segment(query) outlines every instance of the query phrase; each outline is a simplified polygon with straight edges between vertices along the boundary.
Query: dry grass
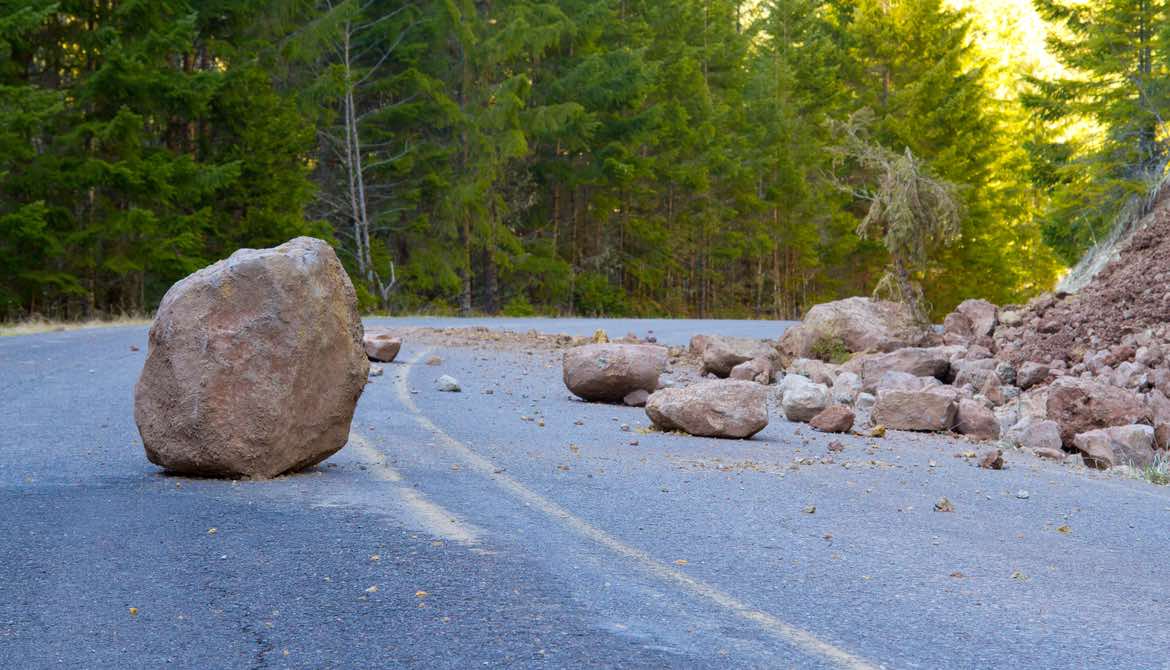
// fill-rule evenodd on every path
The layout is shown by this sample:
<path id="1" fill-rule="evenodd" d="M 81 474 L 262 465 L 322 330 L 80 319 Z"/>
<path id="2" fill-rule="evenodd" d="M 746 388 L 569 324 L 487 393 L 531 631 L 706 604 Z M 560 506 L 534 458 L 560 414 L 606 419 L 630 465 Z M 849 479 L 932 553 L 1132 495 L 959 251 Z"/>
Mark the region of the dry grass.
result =
<path id="1" fill-rule="evenodd" d="M 0 336 L 13 336 L 26 335 L 50 332 L 63 332 L 83 329 L 124 326 L 147 325 L 151 322 L 151 318 L 146 316 L 133 316 L 124 315 L 103 319 L 99 319 L 83 321 L 56 321 L 40 318 L 34 318 L 16 322 L 0 323 Z"/>

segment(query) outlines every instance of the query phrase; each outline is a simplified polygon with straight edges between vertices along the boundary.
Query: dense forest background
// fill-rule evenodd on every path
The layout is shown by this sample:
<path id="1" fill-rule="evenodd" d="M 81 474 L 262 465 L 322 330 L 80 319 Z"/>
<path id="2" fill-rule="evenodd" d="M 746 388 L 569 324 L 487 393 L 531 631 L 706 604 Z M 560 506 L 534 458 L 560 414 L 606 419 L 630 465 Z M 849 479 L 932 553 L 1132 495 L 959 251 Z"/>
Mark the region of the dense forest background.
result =
<path id="1" fill-rule="evenodd" d="M 350 271 L 365 310 L 795 318 L 816 301 L 870 292 L 890 260 L 884 246 L 855 234 L 879 178 L 846 149 L 846 134 L 898 156 L 910 151 L 937 177 L 955 185 L 962 203 L 961 235 L 914 270 L 936 314 L 973 295 L 1008 303 L 1049 288 L 1059 272 L 1107 229 L 1120 206 L 1164 174 L 1170 73 L 1168 1 L 1143 0 L 1001 0 L 952 4 L 934 0 L 415 0 L 274 0 L 0 0 L 0 318 L 79 318 L 150 311 L 174 280 L 241 247 L 270 246 L 302 233 L 330 238 Z"/>

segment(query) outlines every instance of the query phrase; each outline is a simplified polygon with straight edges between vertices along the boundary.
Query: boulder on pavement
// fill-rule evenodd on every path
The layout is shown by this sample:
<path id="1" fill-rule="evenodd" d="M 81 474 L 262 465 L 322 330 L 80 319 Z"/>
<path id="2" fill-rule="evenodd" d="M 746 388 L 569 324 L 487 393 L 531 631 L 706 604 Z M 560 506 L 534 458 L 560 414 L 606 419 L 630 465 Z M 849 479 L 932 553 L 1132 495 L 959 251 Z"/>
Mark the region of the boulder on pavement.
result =
<path id="1" fill-rule="evenodd" d="M 175 283 L 164 296 L 150 332 L 150 351 L 135 390 L 135 417 L 149 461 L 173 472 L 189 475 L 267 478 L 309 467 L 329 457 L 346 444 L 355 405 L 367 381 L 369 364 L 362 345 L 362 331 L 354 288 L 332 248 L 322 240 L 300 237 L 271 249 L 244 249 Z"/>
<path id="2" fill-rule="evenodd" d="M 449 375 L 441 375 L 436 381 L 436 388 L 442 392 L 461 392 L 461 388 L 457 379 Z"/>
<path id="3" fill-rule="evenodd" d="M 643 389 L 637 389 L 627 394 L 623 399 L 623 403 L 628 406 L 635 407 L 644 407 L 649 396 L 649 392 Z"/>
<path id="4" fill-rule="evenodd" d="M 772 344 L 765 341 L 746 338 L 719 336 L 708 336 L 702 354 L 702 373 L 709 372 L 721 378 L 727 378 L 736 365 L 756 359 L 777 360 L 777 352 Z"/>
<path id="5" fill-rule="evenodd" d="M 1149 466 L 1154 461 L 1154 429 L 1147 425 L 1124 425 L 1092 430 L 1077 434 L 1073 440 L 1074 446 L 1082 455 L 1085 464 L 1090 467 L 1105 469 L 1119 465 L 1126 465 L 1140 468 Z"/>
<path id="6" fill-rule="evenodd" d="M 810 426 L 816 430 L 828 433 L 846 433 L 852 430 L 856 416 L 851 408 L 843 405 L 833 405 L 820 412 L 809 421 Z"/>
<path id="7" fill-rule="evenodd" d="M 788 329 L 780 339 L 780 350 L 789 358 L 814 358 L 826 348 L 842 347 L 847 352 L 877 351 L 886 352 L 910 346 L 921 346 L 935 339 L 931 333 L 916 322 L 909 307 L 903 304 L 860 297 L 852 298 L 816 305 L 805 316 L 801 323 Z"/>
<path id="8" fill-rule="evenodd" d="M 919 391 L 891 389 L 879 391 L 873 413 L 873 422 L 891 429 L 918 431 L 947 431 L 954 427 L 958 405 L 959 393 L 951 387 L 938 386 Z"/>
<path id="9" fill-rule="evenodd" d="M 1075 435 L 1096 429 L 1148 422 L 1150 418 L 1149 410 L 1137 395 L 1127 390 L 1083 378 L 1059 377 L 1047 388 L 1047 417 L 1060 425 L 1062 440 L 1065 446 L 1072 446 Z"/>
<path id="10" fill-rule="evenodd" d="M 660 376 L 667 366 L 667 349 L 657 345 L 629 344 L 588 344 L 566 350 L 563 359 L 563 380 L 568 389 L 574 394 L 587 401 L 620 402 L 630 393 L 640 389 L 651 393 L 657 389 Z"/>
<path id="11" fill-rule="evenodd" d="M 828 387 L 823 384 L 817 384 L 799 375 L 792 374 L 785 377 L 782 383 L 782 391 L 781 406 L 785 416 L 789 421 L 808 422 L 832 404 L 832 397 Z"/>
<path id="12" fill-rule="evenodd" d="M 919 377 L 933 377 L 940 380 L 945 380 L 950 369 L 950 353 L 946 347 L 928 348 L 909 347 L 893 352 L 865 357 L 861 363 L 861 375 L 863 382 L 863 390 L 870 392 L 876 391 L 879 381 L 888 372 L 899 372 Z"/>
<path id="13" fill-rule="evenodd" d="M 842 371 L 838 374 L 831 387 L 833 400 L 838 403 L 852 405 L 857 397 L 862 391 L 862 380 L 857 374 Z"/>
<path id="14" fill-rule="evenodd" d="M 774 372 L 773 362 L 767 358 L 754 358 L 754 359 L 741 363 L 732 368 L 729 377 L 733 379 L 748 381 L 753 381 L 761 384 L 768 385 L 772 383 Z"/>
<path id="15" fill-rule="evenodd" d="M 382 332 L 368 333 L 363 334 L 362 342 L 364 350 L 369 360 L 379 362 L 392 362 L 400 351 L 402 343 L 401 339 L 389 333 Z"/>
<path id="16" fill-rule="evenodd" d="M 978 401 L 964 398 L 958 402 L 956 431 L 975 440 L 984 441 L 997 440 L 1000 436 L 1000 426 L 994 412 Z"/>
<path id="17" fill-rule="evenodd" d="M 664 430 L 681 430 L 695 436 L 730 438 L 749 438 L 768 425 L 767 389 L 758 383 L 739 380 L 707 380 L 685 387 L 659 390 L 648 397 L 645 409 L 647 415 L 654 424 Z"/>
<path id="18" fill-rule="evenodd" d="M 1059 424 L 1050 420 L 1036 420 L 1028 423 L 1019 434 L 1019 445 L 1035 450 L 1048 449 L 1060 450 L 1062 446 L 1062 441 Z"/>

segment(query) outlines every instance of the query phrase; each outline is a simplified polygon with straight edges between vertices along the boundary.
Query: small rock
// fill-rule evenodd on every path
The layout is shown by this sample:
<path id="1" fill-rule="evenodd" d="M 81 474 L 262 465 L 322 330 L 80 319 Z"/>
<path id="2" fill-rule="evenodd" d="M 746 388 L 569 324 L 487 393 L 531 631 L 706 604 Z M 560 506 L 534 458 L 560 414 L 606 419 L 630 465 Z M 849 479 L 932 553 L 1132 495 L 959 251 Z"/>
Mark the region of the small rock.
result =
<path id="1" fill-rule="evenodd" d="M 382 376 L 384 373 L 384 369 L 380 366 L 374 365 L 370 366 L 369 376 L 373 377 Z"/>
<path id="2" fill-rule="evenodd" d="M 832 452 L 842 452 L 845 448 L 844 444 L 839 441 L 833 440 L 828 445 L 828 450 Z"/>
<path id="3" fill-rule="evenodd" d="M 629 425 L 624 423 L 620 425 L 620 430 L 623 432 L 629 432 L 631 429 Z"/>
<path id="4" fill-rule="evenodd" d="M 979 467 L 985 469 L 1002 470 L 1004 466 L 1003 452 L 999 449 L 992 449 L 985 452 L 980 456 Z"/>
<path id="5" fill-rule="evenodd" d="M 845 433 L 851 431 L 855 420 L 854 412 L 845 405 L 833 405 L 820 412 L 810 420 L 810 426 L 816 430 L 828 433 Z"/>
<path id="6" fill-rule="evenodd" d="M 627 394 L 623 399 L 623 403 L 628 406 L 635 407 L 644 407 L 649 396 L 649 393 L 644 389 L 637 389 Z"/>
<path id="7" fill-rule="evenodd" d="M 1020 490 L 1016 492 L 1016 498 L 1021 499 L 1029 499 L 1031 494 L 1026 490 Z"/>
<path id="8" fill-rule="evenodd" d="M 442 358 L 436 355 L 432 355 L 426 359 L 425 364 L 429 366 L 436 366 L 441 365 L 443 361 Z"/>
<path id="9" fill-rule="evenodd" d="M 946 497 L 942 497 L 933 505 L 936 512 L 954 512 L 955 510 L 953 504 Z"/>
<path id="10" fill-rule="evenodd" d="M 439 391 L 446 392 L 460 392 L 461 388 L 458 382 L 455 378 L 448 375 L 443 375 L 436 380 L 436 386 Z"/>
<path id="11" fill-rule="evenodd" d="M 1067 456 L 1065 452 L 1059 448 L 1041 447 L 1033 448 L 1033 453 L 1038 457 L 1050 460 L 1063 461 Z"/>
<path id="12" fill-rule="evenodd" d="M 384 362 L 390 362 L 395 359 L 401 348 L 402 342 L 400 338 L 393 336 L 388 333 L 364 333 L 362 340 L 364 350 L 368 358 L 373 361 Z"/>

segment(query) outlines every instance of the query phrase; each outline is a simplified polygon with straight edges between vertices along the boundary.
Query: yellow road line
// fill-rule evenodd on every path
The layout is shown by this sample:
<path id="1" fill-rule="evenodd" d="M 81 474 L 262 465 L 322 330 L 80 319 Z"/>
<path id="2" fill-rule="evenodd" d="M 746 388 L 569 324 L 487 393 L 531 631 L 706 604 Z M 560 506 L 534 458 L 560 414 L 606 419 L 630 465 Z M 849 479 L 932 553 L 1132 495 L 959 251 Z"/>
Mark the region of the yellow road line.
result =
<path id="1" fill-rule="evenodd" d="M 420 529 L 438 537 L 468 545 L 476 545 L 483 533 L 481 529 L 461 519 L 455 514 L 430 500 L 410 486 L 403 485 L 394 487 L 404 506 L 419 525 Z M 371 462 L 373 475 L 384 481 L 401 484 L 403 477 L 385 461 L 385 455 L 374 447 L 364 437 L 352 432 L 349 437 L 349 448 Z"/>
<path id="2" fill-rule="evenodd" d="M 396 378 L 396 390 L 400 401 L 414 416 L 419 425 L 434 434 L 441 444 L 458 454 L 471 467 L 529 506 L 540 511 L 568 529 L 616 554 L 634 562 L 647 572 L 663 581 L 670 582 L 739 616 L 758 625 L 764 630 L 808 654 L 818 656 L 838 667 L 859 670 L 877 669 L 879 665 L 822 640 L 811 633 L 745 603 L 656 559 L 649 554 L 592 525 L 556 503 L 546 498 L 504 473 L 491 462 L 448 434 L 421 413 L 411 396 L 407 383 L 408 371 L 430 351 L 422 350 L 409 361 L 409 367 Z"/>

